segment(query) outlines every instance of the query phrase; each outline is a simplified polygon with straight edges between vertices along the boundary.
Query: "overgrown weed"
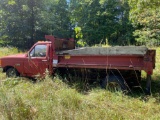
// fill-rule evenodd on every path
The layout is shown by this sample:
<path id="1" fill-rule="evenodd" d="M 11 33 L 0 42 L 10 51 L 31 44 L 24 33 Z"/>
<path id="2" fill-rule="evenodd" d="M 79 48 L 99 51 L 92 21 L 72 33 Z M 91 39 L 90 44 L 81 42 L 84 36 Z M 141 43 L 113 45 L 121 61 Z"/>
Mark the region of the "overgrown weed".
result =
<path id="1" fill-rule="evenodd" d="M 17 48 L 15 47 L 1 47 L 0 50 L 0 57 L 9 55 L 18 53 L 19 52 Z"/>

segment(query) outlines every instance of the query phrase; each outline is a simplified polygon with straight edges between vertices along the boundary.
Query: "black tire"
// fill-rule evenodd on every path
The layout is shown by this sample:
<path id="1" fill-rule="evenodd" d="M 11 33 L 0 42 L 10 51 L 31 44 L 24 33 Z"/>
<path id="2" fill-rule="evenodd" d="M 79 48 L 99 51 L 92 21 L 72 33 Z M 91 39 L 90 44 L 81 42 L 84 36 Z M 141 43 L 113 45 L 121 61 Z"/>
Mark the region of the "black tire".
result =
<path id="1" fill-rule="evenodd" d="M 19 76 L 19 75 L 18 71 L 14 68 L 8 68 L 6 72 L 6 76 L 9 77 L 15 77 Z"/>
<path id="2" fill-rule="evenodd" d="M 117 76 L 111 75 L 109 76 L 105 76 L 107 77 L 103 79 L 100 84 L 103 89 L 107 89 L 113 91 L 113 90 L 116 91 L 120 91 L 118 90 L 124 91 L 128 91 L 127 86 L 125 82 L 121 76 Z M 112 88 L 113 87 L 115 88 Z"/>

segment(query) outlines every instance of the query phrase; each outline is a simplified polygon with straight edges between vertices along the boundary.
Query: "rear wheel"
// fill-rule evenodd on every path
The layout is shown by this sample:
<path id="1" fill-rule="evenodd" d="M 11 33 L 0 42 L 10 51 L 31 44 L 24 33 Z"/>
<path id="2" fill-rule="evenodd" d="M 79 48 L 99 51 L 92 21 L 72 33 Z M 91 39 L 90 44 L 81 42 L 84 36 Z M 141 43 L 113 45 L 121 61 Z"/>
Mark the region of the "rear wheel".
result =
<path id="1" fill-rule="evenodd" d="M 127 91 L 127 86 L 125 82 L 121 76 L 117 76 L 111 75 L 110 76 L 106 76 L 106 78 L 104 78 L 101 82 L 101 87 L 105 89 L 107 89 L 111 91 L 120 91 L 127 92 L 128 90 Z"/>
<path id="2" fill-rule="evenodd" d="M 7 68 L 6 75 L 8 77 L 17 77 L 19 75 L 18 71 L 14 68 L 9 68 L 8 70 Z"/>

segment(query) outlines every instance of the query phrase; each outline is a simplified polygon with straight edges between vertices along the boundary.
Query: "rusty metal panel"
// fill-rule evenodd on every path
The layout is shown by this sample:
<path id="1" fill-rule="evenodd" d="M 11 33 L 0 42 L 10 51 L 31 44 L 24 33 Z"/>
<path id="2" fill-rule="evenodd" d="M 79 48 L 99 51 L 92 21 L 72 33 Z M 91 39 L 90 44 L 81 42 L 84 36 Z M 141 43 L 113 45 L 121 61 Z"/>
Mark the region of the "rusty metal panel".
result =
<path id="1" fill-rule="evenodd" d="M 75 43 L 74 39 L 71 38 L 67 39 L 63 39 L 57 38 L 53 36 L 49 35 L 46 35 L 45 38 L 50 41 L 52 41 L 52 45 L 55 51 L 68 50 L 76 48 L 75 47 Z"/>
<path id="2" fill-rule="evenodd" d="M 94 68 L 105 69 L 103 68 L 112 69 L 124 69 L 128 70 L 133 69 L 141 70 L 143 67 L 143 56 L 124 56 L 120 55 L 114 56 L 100 56 L 96 55 L 98 56 L 70 56 L 66 58 L 66 56 L 59 56 L 59 61 L 58 66 L 61 67 L 65 66 L 69 67 L 73 67 Z"/>

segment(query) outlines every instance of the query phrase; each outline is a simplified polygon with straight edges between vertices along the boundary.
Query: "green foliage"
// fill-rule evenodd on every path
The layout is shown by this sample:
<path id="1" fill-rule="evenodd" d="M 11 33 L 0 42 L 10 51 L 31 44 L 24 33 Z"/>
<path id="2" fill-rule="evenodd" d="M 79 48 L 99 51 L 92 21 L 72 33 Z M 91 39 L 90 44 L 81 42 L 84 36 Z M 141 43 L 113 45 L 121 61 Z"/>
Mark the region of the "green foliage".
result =
<path id="1" fill-rule="evenodd" d="M 57 37 L 64 38 L 68 38 L 73 37 L 76 39 L 81 39 L 89 45 L 101 44 L 122 45 L 131 45 L 137 43 L 137 45 L 159 45 L 160 34 L 160 10 L 159 8 L 160 4 L 159 0 L 80 0 L 69 0 L 71 1 L 64 0 L 34 0 L 0 0 L 0 39 L 4 41 L 0 43 L 1 46 L 7 45 L 16 46 L 25 49 L 31 47 L 36 41 L 40 39 L 44 39 L 44 35 L 48 34 L 53 35 Z"/>
<path id="2" fill-rule="evenodd" d="M 85 0 L 81 1 L 75 0 L 73 1 L 71 0 L 70 4 L 70 8 L 72 11 L 71 17 L 72 23 L 77 25 L 81 27 L 83 36 L 83 40 L 89 44 L 89 45 L 100 44 L 106 44 L 106 38 L 110 44 L 121 44 L 126 45 L 135 43 L 134 42 L 134 38 L 133 40 L 132 33 L 133 29 L 131 24 L 128 18 L 129 12 L 129 7 L 127 1 L 127 0 L 122 1 L 112 0 L 90 0 L 92 1 Z"/>
<path id="3" fill-rule="evenodd" d="M 75 27 L 74 31 L 75 29 L 76 38 L 79 39 L 77 38 L 81 39 L 83 36 L 81 29 L 81 27 Z"/>
<path id="4" fill-rule="evenodd" d="M 66 0 L 60 0 L 56 1 L 48 0 L 50 1 L 40 0 L 24 0 L 18 1 L 20 0 L 15 0 L 3 1 L 4 0 L 0 1 L 0 14 L 1 18 L 0 31 L 1 40 L 2 39 L 9 42 L 5 44 L 10 44 L 10 45 L 25 49 L 32 46 L 36 40 L 40 39 L 44 39 L 44 35 L 47 34 L 52 34 L 58 37 L 62 37 L 69 38 L 71 33 L 70 26 L 70 21 L 67 9 L 67 4 Z"/>
<path id="5" fill-rule="evenodd" d="M 67 38 L 69 38 L 71 35 L 70 21 L 68 8 L 66 0 L 59 0 L 57 2 L 55 1 L 51 1 L 49 4 L 48 3 L 46 7 L 47 11 L 48 14 L 47 14 L 46 18 L 48 18 L 48 22 L 47 20 L 44 25 L 44 22 L 43 25 L 48 27 L 50 32 L 50 34 L 52 34 L 58 37 Z M 46 23 L 47 22 L 49 23 Z"/>
<path id="6" fill-rule="evenodd" d="M 160 41 L 160 23 L 159 25 L 160 19 L 160 10 L 159 1 L 152 0 L 140 1 L 142 0 L 134 1 L 130 0 L 131 11 L 130 12 L 130 19 L 132 20 L 132 24 L 133 24 L 136 30 L 134 31 L 134 35 L 138 44 L 142 45 L 146 45 L 151 46 L 159 45 Z"/>
<path id="7" fill-rule="evenodd" d="M 1 19 L 2 23 L 0 26 L 2 29 L 1 31 L 2 37 L 5 36 L 7 37 L 2 39 L 9 41 L 10 45 L 15 46 L 22 47 L 20 48 L 25 48 L 28 46 L 34 45 L 33 44 L 36 37 L 36 34 L 38 34 L 38 30 L 37 30 L 40 17 L 40 11 L 39 7 L 42 6 L 42 0 L 41 1 L 31 0 L 20 0 L 22 1 L 16 0 L 12 0 L 8 2 L 1 1 L 1 3 L 0 5 L 3 12 L 3 14 L 1 14 Z M 14 3 L 15 4 L 10 4 L 10 3 Z M 7 29 L 4 29 L 5 28 Z"/>
<path id="8" fill-rule="evenodd" d="M 79 47 L 83 47 L 87 46 L 87 43 L 85 42 L 81 39 L 77 41 L 77 46 Z"/>
<path id="9" fill-rule="evenodd" d="M 16 4 L 14 0 L 9 0 L 8 3 L 9 5 L 13 5 Z"/>

